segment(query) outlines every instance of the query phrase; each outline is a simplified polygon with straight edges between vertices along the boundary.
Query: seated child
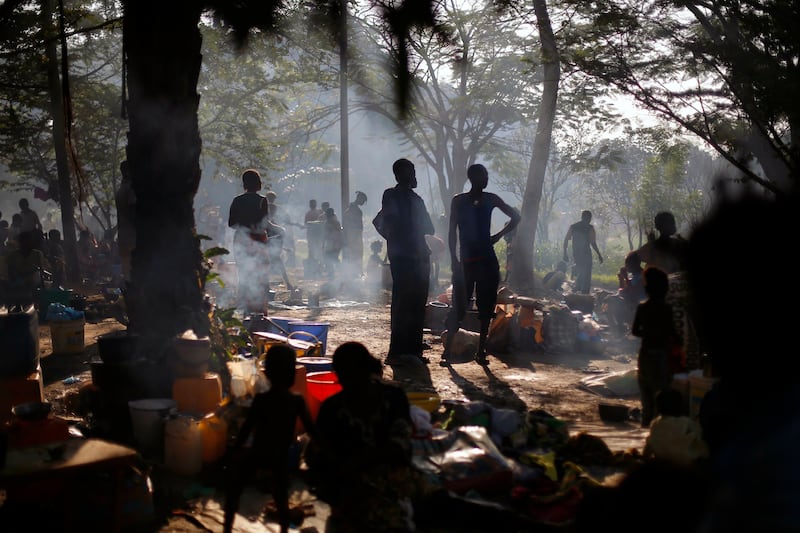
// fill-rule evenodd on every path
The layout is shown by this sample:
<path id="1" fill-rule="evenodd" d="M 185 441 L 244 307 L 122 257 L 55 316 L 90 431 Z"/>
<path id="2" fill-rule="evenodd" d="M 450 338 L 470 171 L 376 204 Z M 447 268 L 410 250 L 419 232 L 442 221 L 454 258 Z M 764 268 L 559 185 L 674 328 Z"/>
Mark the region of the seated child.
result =
<path id="1" fill-rule="evenodd" d="M 556 270 L 548 272 L 543 279 L 543 287 L 551 291 L 562 292 L 562 284 L 566 281 L 567 263 L 563 260 L 558 262 Z"/>
<path id="2" fill-rule="evenodd" d="M 683 397 L 678 390 L 671 388 L 660 390 L 656 397 L 656 407 L 658 415 L 652 422 L 650 426 L 650 433 L 646 439 L 643 454 L 645 458 L 666 460 L 682 465 L 690 465 L 699 459 L 708 458 L 708 447 L 702 437 L 702 430 L 698 422 L 692 419 L 686 414 Z"/>
<path id="3" fill-rule="evenodd" d="M 371 254 L 368 259 L 367 272 L 367 278 L 373 287 L 380 287 L 383 282 L 385 260 L 380 255 L 383 248 L 383 240 L 375 240 L 370 243 Z"/>

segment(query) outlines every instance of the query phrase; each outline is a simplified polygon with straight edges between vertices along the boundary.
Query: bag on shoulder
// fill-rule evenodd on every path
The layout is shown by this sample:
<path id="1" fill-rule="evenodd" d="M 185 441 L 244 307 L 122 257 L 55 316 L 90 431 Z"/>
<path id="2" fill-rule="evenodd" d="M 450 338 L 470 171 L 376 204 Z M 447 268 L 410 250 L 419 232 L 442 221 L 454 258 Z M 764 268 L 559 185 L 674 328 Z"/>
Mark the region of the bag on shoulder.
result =
<path id="1" fill-rule="evenodd" d="M 372 221 L 372 223 L 376 230 L 384 239 L 388 239 L 388 228 L 386 225 L 386 219 L 381 208 Z"/>

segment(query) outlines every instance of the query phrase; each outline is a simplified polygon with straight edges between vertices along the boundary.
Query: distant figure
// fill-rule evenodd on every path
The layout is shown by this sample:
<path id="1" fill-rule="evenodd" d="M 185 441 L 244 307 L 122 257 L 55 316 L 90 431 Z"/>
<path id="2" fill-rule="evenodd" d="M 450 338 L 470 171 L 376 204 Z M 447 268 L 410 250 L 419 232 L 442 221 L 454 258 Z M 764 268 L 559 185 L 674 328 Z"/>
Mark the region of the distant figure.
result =
<path id="1" fill-rule="evenodd" d="M 136 207 L 136 198 L 130 175 L 129 164 L 127 160 L 120 164 L 121 181 L 115 196 L 115 201 L 117 212 L 117 237 L 123 280 L 129 282 L 131 278 L 132 262 L 132 255 L 136 242 L 136 229 L 135 225 Z"/>
<path id="2" fill-rule="evenodd" d="M 323 272 L 328 278 L 332 279 L 336 277 L 337 272 L 340 261 L 340 253 L 344 244 L 344 239 L 342 227 L 337 217 L 333 208 L 327 207 L 325 214 L 325 221 L 323 227 Z"/>
<path id="3" fill-rule="evenodd" d="M 282 255 L 286 238 L 287 232 L 286 228 L 278 223 L 275 217 L 276 204 L 268 202 L 269 215 L 266 226 L 268 239 L 267 242 L 270 270 L 274 269 L 281 277 L 288 291 L 293 291 L 294 287 L 290 280 Z"/>
<path id="4" fill-rule="evenodd" d="M 417 184 L 414 164 L 407 159 L 397 159 L 392 166 L 397 186 L 384 190 L 379 215 L 372 221 L 377 230 L 387 241 L 387 249 L 392 279 L 390 344 L 386 364 L 402 364 L 402 356 L 413 356 L 424 362 L 423 351 L 423 333 L 430 278 L 430 251 L 424 237 L 428 234 L 434 234 L 434 227 L 423 199 L 413 191 Z"/>
<path id="5" fill-rule="evenodd" d="M 488 364 L 486 342 L 491 321 L 494 316 L 500 277 L 499 263 L 493 246 L 506 234 L 517 226 L 521 216 L 496 194 L 483 191 L 488 186 L 488 171 L 482 164 L 473 164 L 466 172 L 471 185 L 470 191 L 456 195 L 451 199 L 449 234 L 448 238 L 453 278 L 453 304 L 447 318 L 448 339 L 442 357 L 442 363 L 447 364 L 449 341 L 454 339 L 467 310 L 468 304 L 474 293 L 480 324 L 479 338 L 475 362 L 484 366 Z M 496 208 L 509 217 L 509 221 L 495 234 L 491 233 L 492 212 Z"/>
<path id="6" fill-rule="evenodd" d="M 444 258 L 447 247 L 442 239 L 435 235 L 425 235 L 425 239 L 431 253 L 432 277 L 434 291 L 438 289 L 442 259 Z"/>
<path id="7" fill-rule="evenodd" d="M 640 257 L 637 251 L 631 251 L 625 256 L 624 265 L 618 270 L 618 281 L 619 287 L 617 293 L 606 299 L 605 304 L 609 323 L 614 326 L 625 327 L 631 323 L 637 306 L 646 296 L 643 277 L 643 270 Z"/>
<path id="8" fill-rule="evenodd" d="M 333 367 L 343 389 L 323 401 L 316 422 L 317 438 L 312 438 L 306 450 L 306 457 L 313 489 L 317 496 L 331 506 L 331 515 L 326 531 L 413 531 L 410 499 L 414 490 L 411 437 L 413 429 L 408 398 L 402 388 L 379 378 L 382 372 L 380 363 L 362 343 L 346 342 L 337 347 L 333 355 Z"/>
<path id="9" fill-rule="evenodd" d="M 63 286 L 66 280 L 66 262 L 64 249 L 60 231 L 56 229 L 51 229 L 48 233 L 48 237 L 45 248 L 45 256 L 52 270 L 54 286 L 59 287 Z"/>
<path id="10" fill-rule="evenodd" d="M 29 202 L 25 197 L 19 200 L 18 204 L 20 208 L 20 214 L 22 218 L 20 230 L 22 232 L 29 232 L 33 233 L 33 247 L 41 251 L 43 247 L 43 239 L 42 226 L 39 218 L 36 212 L 29 207 Z"/>
<path id="11" fill-rule="evenodd" d="M 592 248 L 596 252 L 599 263 L 603 264 L 603 259 L 596 242 L 596 233 L 594 227 L 591 223 L 592 217 L 591 211 L 583 210 L 581 216 L 581 220 L 571 225 L 566 234 L 563 244 L 563 261 L 569 262 L 568 252 L 567 252 L 569 241 L 572 240 L 572 250 L 574 263 L 573 274 L 575 281 L 575 292 L 586 294 L 590 293 L 592 270 Z"/>
<path id="12" fill-rule="evenodd" d="M 671 306 L 665 301 L 669 286 L 669 281 L 666 273 L 654 267 L 648 267 L 644 272 L 644 286 L 648 298 L 637 306 L 631 330 L 632 334 L 641 339 L 637 362 L 638 376 L 642 408 L 641 427 L 649 427 L 656 414 L 655 397 L 660 390 L 670 387 L 673 378 L 669 360 L 670 346 L 679 336 L 674 324 Z"/>
<path id="13" fill-rule="evenodd" d="M 34 232 L 27 231 L 20 234 L 19 239 L 19 247 L 7 255 L 8 281 L 8 305 L 13 306 L 26 306 L 35 302 L 35 290 L 43 287 L 44 278 L 41 272 L 50 268 L 42 251 L 33 247 Z"/>
<path id="14" fill-rule="evenodd" d="M 266 198 L 258 193 L 262 186 L 261 176 L 256 169 L 248 169 L 242 175 L 242 181 L 245 192 L 235 197 L 230 205 L 228 222 L 228 226 L 234 229 L 233 249 L 238 275 L 238 291 L 239 305 L 249 312 L 262 312 L 269 288 L 269 256 L 267 246 L 268 207 Z"/>
<path id="15" fill-rule="evenodd" d="M 2 216 L 2 212 L 0 212 L 0 252 L 4 249 L 5 244 L 8 234 L 9 223 L 7 220 L 3 220 Z"/>
<path id="16" fill-rule="evenodd" d="M 309 208 L 304 217 L 304 221 L 307 232 L 307 236 L 308 256 L 309 260 L 320 261 L 322 250 L 322 224 L 320 220 L 324 213 L 322 209 L 318 208 L 316 198 L 309 200 Z"/>
<path id="17" fill-rule="evenodd" d="M 7 248 L 7 241 L 9 233 L 9 222 L 6 220 L 0 220 L 0 255 L 5 253 Z"/>
<path id="18" fill-rule="evenodd" d="M 363 264 L 364 253 L 363 232 L 363 212 L 361 208 L 367 201 L 367 195 L 361 191 L 357 191 L 355 200 L 348 205 L 343 214 L 342 221 L 342 225 L 344 237 L 344 245 L 342 249 L 342 259 L 343 265 L 348 276 L 362 277 L 364 273 Z"/>
<path id="19" fill-rule="evenodd" d="M 383 250 L 383 240 L 375 240 L 370 243 L 371 254 L 368 259 L 367 279 L 372 289 L 383 288 L 383 283 L 384 269 L 386 264 L 384 257 L 380 256 Z"/>
<path id="20" fill-rule="evenodd" d="M 98 262 L 97 258 L 98 252 L 98 244 L 94 236 L 90 230 L 86 229 L 82 229 L 79 234 L 79 237 L 76 244 L 78 263 L 82 277 L 90 281 L 94 282 L 98 280 L 99 274 Z"/>
<path id="21" fill-rule="evenodd" d="M 277 344 L 270 347 L 264 360 L 264 371 L 270 383 L 270 390 L 255 395 L 235 441 L 232 456 L 234 461 L 229 475 L 225 499 L 223 532 L 231 532 L 245 482 L 253 477 L 259 469 L 267 469 L 271 476 L 273 497 L 277 507 L 281 533 L 288 533 L 290 524 L 289 505 L 289 461 L 290 449 L 294 442 L 298 418 L 313 435 L 313 424 L 303 396 L 290 390 L 294 382 L 296 369 L 296 352 L 287 344 Z M 253 441 L 249 448 L 244 447 L 252 433 Z"/>
<path id="22" fill-rule="evenodd" d="M 659 392 L 656 397 L 656 408 L 658 415 L 652 422 L 650 426 L 650 432 L 646 439 L 642 455 L 647 459 L 659 459 L 685 466 L 690 466 L 696 461 L 708 457 L 708 448 L 702 436 L 702 430 L 698 422 L 690 418 L 685 411 L 683 396 L 677 389 L 667 387 Z"/>
<path id="23" fill-rule="evenodd" d="M 666 211 L 657 213 L 654 219 L 655 228 L 660 234 L 656 237 L 651 236 L 650 240 L 638 249 L 638 253 L 645 266 L 654 266 L 669 274 L 671 274 L 685 270 L 687 247 L 688 243 L 684 238 L 677 234 L 676 222 L 673 214 Z"/>
<path id="24" fill-rule="evenodd" d="M 7 240 L 6 243 L 9 248 L 15 249 L 19 247 L 19 236 L 22 231 L 22 215 L 19 213 L 13 213 L 12 216 L 11 223 L 9 227 Z"/>
<path id="25" fill-rule="evenodd" d="M 562 292 L 562 284 L 566 281 L 567 277 L 566 273 L 569 265 L 563 260 L 557 263 L 556 269 L 547 273 L 543 278 L 542 282 L 545 289 L 557 292 Z"/>
<path id="26" fill-rule="evenodd" d="M 269 204 L 270 218 L 271 222 L 283 228 L 284 231 L 282 239 L 282 250 L 286 255 L 286 259 L 285 264 L 291 267 L 295 266 L 295 239 L 293 227 L 305 227 L 293 222 L 286 209 L 277 201 L 278 197 L 276 191 L 270 190 L 265 195 Z"/>

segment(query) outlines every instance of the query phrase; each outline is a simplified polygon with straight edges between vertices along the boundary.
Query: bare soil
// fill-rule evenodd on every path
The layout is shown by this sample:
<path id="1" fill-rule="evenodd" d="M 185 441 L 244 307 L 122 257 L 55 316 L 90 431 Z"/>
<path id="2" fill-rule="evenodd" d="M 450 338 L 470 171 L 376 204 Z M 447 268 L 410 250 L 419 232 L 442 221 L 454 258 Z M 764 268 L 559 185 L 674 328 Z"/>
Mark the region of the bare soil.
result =
<path id="1" fill-rule="evenodd" d="M 484 401 L 496 407 L 526 411 L 542 409 L 566 422 L 572 434 L 584 431 L 602 437 L 612 450 L 641 449 L 646 433 L 635 420 L 619 423 L 608 423 L 601 420 L 598 410 L 598 403 L 612 401 L 636 409 L 639 405 L 638 397 L 608 398 L 579 388 L 580 381 L 593 373 L 605 371 L 622 371 L 634 368 L 638 341 L 631 337 L 604 332 L 602 350 L 585 353 L 558 353 L 515 351 L 491 354 L 488 368 L 469 361 L 443 367 L 438 364 L 443 348 L 440 336 L 426 330 L 425 339 L 432 347 L 425 351 L 429 364 L 415 364 L 414 360 L 400 366 L 385 365 L 385 377 L 398 381 L 408 390 L 436 392 L 444 400 Z M 293 303 L 288 292 L 280 290 L 281 285 L 277 290 L 275 301 L 278 307 L 270 308 L 269 315 L 328 322 L 327 356 L 331 355 L 336 347 L 345 341 L 356 340 L 366 345 L 372 353 L 383 360 L 388 350 L 389 328 L 389 309 L 387 293 L 371 300 L 322 297 L 319 308 L 309 308 L 304 306 L 280 307 L 281 302 Z M 70 417 L 77 389 L 83 384 L 91 381 L 90 361 L 97 353 L 96 337 L 110 331 L 125 329 L 124 325 L 114 318 L 88 319 L 84 329 L 85 351 L 79 354 L 53 354 L 49 326 L 40 324 L 39 335 L 46 400 L 53 403 L 57 414 Z M 75 290 L 89 297 L 89 303 L 101 301 L 101 297 L 88 288 Z M 76 383 L 64 383 L 70 376 L 79 379 Z M 319 289 L 308 285 L 304 293 Z"/>

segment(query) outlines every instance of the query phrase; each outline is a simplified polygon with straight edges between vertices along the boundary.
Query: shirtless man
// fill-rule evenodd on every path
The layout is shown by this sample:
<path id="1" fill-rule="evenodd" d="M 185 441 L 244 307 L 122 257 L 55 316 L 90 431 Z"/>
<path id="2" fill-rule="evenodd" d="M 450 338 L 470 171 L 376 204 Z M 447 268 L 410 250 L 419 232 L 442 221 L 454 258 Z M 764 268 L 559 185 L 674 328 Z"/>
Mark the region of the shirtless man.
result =
<path id="1" fill-rule="evenodd" d="M 476 164 L 469 167 L 467 175 L 472 187 L 469 191 L 455 195 L 451 202 L 448 240 L 453 274 L 453 305 L 447 319 L 448 336 L 456 333 L 466 313 L 467 305 L 472 295 L 475 294 L 480 330 L 478 350 L 475 359 L 482 366 L 487 365 L 486 341 L 491 320 L 494 315 L 500 278 L 499 264 L 493 245 L 519 224 L 520 216 L 517 211 L 495 194 L 484 191 L 488 183 L 488 171 L 482 164 Z M 491 214 L 496 207 L 509 217 L 509 221 L 496 234 L 491 234 Z M 448 350 L 446 346 L 440 364 L 447 365 Z"/>

